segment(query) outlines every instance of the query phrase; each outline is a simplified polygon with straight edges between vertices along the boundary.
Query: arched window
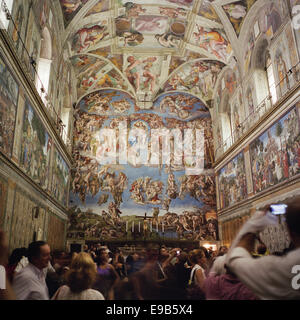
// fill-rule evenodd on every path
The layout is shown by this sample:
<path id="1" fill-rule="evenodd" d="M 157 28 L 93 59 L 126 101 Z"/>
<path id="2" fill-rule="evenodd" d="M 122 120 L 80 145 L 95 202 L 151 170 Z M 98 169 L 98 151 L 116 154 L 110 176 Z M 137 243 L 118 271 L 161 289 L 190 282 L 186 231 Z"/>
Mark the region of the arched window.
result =
<path id="1" fill-rule="evenodd" d="M 51 36 L 49 30 L 45 27 L 42 33 L 42 39 L 40 56 L 37 63 L 37 72 L 38 76 L 36 80 L 36 86 L 41 97 L 44 103 L 47 104 L 47 100 L 46 98 L 49 87 L 50 74 L 51 70 L 52 58 L 52 43 Z"/>
<path id="2" fill-rule="evenodd" d="M 266 112 L 271 106 L 271 103 L 269 99 L 270 93 L 270 85 L 271 83 L 275 89 L 275 81 L 274 77 L 269 78 L 269 76 L 266 71 L 267 70 L 266 65 L 268 48 L 269 44 L 266 38 L 261 38 L 257 43 L 254 49 L 253 54 L 252 60 L 253 70 L 253 75 L 252 82 L 255 93 L 253 96 L 253 98 L 255 94 L 255 108 L 253 111 L 253 121 L 258 121 Z"/>
<path id="3" fill-rule="evenodd" d="M 271 58 L 269 52 L 267 52 L 266 59 L 266 68 L 268 83 L 270 93 L 272 101 L 272 104 L 275 104 L 277 100 L 276 86 L 275 82 L 274 71 Z"/>
<path id="4" fill-rule="evenodd" d="M 229 92 L 225 92 L 221 100 L 219 108 L 219 114 L 221 125 L 221 129 L 223 141 L 224 151 L 226 151 L 232 144 L 232 130 L 230 118 L 231 110 L 230 111 L 229 96 Z"/>
<path id="5" fill-rule="evenodd" d="M 15 0 L 6 0 L 4 1 L 0 0 L 0 28 L 3 29 L 3 27 L 6 31 L 8 28 L 8 27 L 10 19 L 7 19 L 7 16 L 5 12 L 5 8 L 4 4 L 5 4 L 10 14 L 12 13 L 12 9 L 14 1 Z"/>
<path id="6" fill-rule="evenodd" d="M 62 138 L 65 143 L 67 142 L 68 133 L 69 129 L 70 111 L 72 109 L 68 108 L 62 108 L 61 112 L 62 128 L 62 133 L 61 131 Z"/>
<path id="7" fill-rule="evenodd" d="M 222 125 L 222 134 L 224 146 L 224 151 L 226 151 L 232 144 L 232 135 L 231 124 L 229 116 L 227 113 L 219 113 Z"/>

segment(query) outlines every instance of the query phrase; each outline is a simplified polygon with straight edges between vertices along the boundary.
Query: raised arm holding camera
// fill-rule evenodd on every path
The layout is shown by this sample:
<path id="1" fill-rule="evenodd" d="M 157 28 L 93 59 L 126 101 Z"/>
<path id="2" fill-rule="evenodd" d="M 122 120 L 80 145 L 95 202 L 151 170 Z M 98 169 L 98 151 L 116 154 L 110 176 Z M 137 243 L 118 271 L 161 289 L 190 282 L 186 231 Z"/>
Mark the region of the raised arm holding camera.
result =
<path id="1" fill-rule="evenodd" d="M 296 202 L 287 205 L 285 215 L 278 206 L 268 208 L 265 212 L 256 212 L 245 224 L 240 231 L 233 243 L 226 257 L 226 266 L 234 274 L 261 299 L 300 299 L 300 279 L 297 283 L 297 269 L 300 273 L 300 203 Z M 253 258 L 251 254 L 254 248 L 255 242 L 259 233 L 269 226 L 278 222 L 278 214 L 284 214 L 290 236 L 294 249 L 289 252 L 284 256 L 279 257 L 274 255 L 264 256 L 257 259 Z"/>

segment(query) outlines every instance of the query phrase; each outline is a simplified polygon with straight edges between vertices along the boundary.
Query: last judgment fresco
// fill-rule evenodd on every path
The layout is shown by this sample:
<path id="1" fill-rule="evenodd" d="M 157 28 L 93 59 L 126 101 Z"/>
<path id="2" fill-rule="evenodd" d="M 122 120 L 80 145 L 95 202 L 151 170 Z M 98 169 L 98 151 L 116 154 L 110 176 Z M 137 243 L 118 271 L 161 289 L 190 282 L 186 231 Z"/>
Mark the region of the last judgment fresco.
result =
<path id="1" fill-rule="evenodd" d="M 75 109 L 74 138 L 73 154 L 76 164 L 72 171 L 72 180 L 71 184 L 68 237 L 72 237 L 76 233 L 88 239 L 116 240 L 139 239 L 153 240 L 158 239 L 191 240 L 217 240 L 217 225 L 214 175 L 212 167 L 213 159 L 213 146 L 210 113 L 201 101 L 193 96 L 181 93 L 159 96 L 151 110 L 140 110 L 135 104 L 135 100 L 129 94 L 115 90 L 102 90 L 90 94 L 83 98 Z M 204 168 L 200 175 L 187 171 L 196 164 L 192 156 L 182 153 L 175 148 L 177 141 L 174 137 L 170 139 L 170 161 L 163 162 L 164 152 L 156 155 L 151 138 L 156 130 L 173 130 L 182 133 L 183 142 L 188 129 L 197 129 L 203 133 L 203 160 Z M 141 130 L 146 134 L 142 137 L 131 134 L 135 130 Z M 103 135 L 104 129 L 115 129 L 110 136 Z M 123 153 L 126 146 L 126 161 L 121 160 Z M 164 140 L 163 136 L 157 140 L 161 147 Z M 118 138 L 115 143 L 111 137 L 115 133 Z M 113 151 L 118 150 L 118 156 L 114 158 Z M 102 161 L 104 155 L 109 162 Z M 197 142 L 193 140 L 194 151 Z M 156 156 L 159 162 L 152 162 Z M 145 148 L 137 148 L 141 145 Z"/>

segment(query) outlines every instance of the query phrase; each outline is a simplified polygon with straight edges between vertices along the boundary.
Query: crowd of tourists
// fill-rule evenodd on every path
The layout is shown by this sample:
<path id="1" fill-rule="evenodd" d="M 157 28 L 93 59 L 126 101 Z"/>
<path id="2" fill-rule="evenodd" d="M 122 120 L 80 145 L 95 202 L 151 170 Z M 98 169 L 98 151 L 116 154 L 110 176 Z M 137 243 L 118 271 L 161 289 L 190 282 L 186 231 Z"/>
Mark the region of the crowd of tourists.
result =
<path id="1" fill-rule="evenodd" d="M 42 241 L 36 241 L 30 244 L 28 248 L 17 248 L 8 257 L 8 247 L 5 233 L 0 230 L 0 265 L 5 268 L 6 273 L 5 286 L 0 287 L 0 299 L 17 300 L 163 300 L 233 300 L 300 299 L 300 291 L 294 278 L 293 268 L 300 264 L 300 204 L 289 204 L 285 217 L 291 240 L 290 247 L 281 253 L 269 254 L 268 249 L 258 238 L 258 234 L 277 219 L 268 211 L 256 213 L 246 222 L 229 248 L 222 246 L 215 251 L 201 247 L 190 250 L 186 249 L 150 246 L 126 254 L 119 249 L 112 249 L 99 243 L 90 247 L 86 246 L 82 252 L 72 253 L 56 250 L 52 252 L 49 245 Z"/>

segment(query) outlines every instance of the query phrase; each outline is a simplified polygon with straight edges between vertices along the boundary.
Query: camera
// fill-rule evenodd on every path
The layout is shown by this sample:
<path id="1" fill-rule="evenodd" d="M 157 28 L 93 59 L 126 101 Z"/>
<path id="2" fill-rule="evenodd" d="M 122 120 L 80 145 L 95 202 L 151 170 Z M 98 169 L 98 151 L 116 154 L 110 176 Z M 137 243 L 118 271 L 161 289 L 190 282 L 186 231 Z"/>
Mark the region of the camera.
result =
<path id="1" fill-rule="evenodd" d="M 285 204 L 274 204 L 270 206 L 270 212 L 275 215 L 281 215 L 286 213 L 286 211 L 287 205 Z"/>

